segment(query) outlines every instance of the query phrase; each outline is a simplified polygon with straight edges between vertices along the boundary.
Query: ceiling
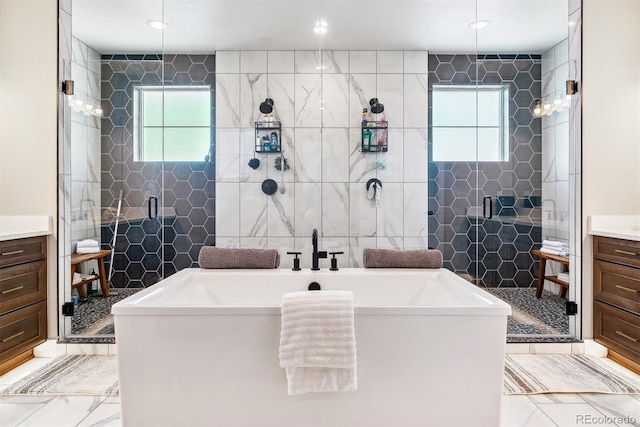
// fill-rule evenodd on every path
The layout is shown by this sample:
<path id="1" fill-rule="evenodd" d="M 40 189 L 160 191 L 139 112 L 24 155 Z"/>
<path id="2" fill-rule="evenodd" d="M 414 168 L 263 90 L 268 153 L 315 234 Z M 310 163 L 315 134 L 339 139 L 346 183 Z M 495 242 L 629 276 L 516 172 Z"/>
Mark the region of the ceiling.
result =
<path id="1" fill-rule="evenodd" d="M 101 53 L 209 53 L 219 50 L 302 50 L 315 49 L 338 50 L 426 50 L 443 53 L 477 52 L 488 53 L 542 53 L 565 38 L 568 33 L 568 0 L 73 0 L 73 35 Z M 320 17 L 328 23 L 328 32 L 320 37 L 311 30 Z M 150 28 L 146 22 L 153 19 L 165 21 L 170 26 L 163 31 Z M 490 20 L 491 26 L 477 31 L 468 27 L 475 20 Z"/>

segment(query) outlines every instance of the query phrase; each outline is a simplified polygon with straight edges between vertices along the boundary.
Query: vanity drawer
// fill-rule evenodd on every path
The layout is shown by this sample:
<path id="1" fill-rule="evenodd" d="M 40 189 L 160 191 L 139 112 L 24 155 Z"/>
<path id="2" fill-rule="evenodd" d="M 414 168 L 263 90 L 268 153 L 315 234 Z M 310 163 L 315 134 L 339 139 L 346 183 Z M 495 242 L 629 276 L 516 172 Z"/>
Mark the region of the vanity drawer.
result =
<path id="1" fill-rule="evenodd" d="M 5 313 L 29 304 L 46 299 L 47 291 L 46 287 L 47 281 L 47 266 L 46 261 L 43 260 L 6 268 L 0 270 L 0 313 Z"/>
<path id="2" fill-rule="evenodd" d="M 603 237 L 599 236 L 594 236 L 594 258 L 633 266 L 640 267 L 640 242 Z"/>
<path id="3" fill-rule="evenodd" d="M 604 303 L 596 301 L 594 304 L 594 337 L 596 341 L 604 345 L 614 351 L 636 362 L 640 362 L 640 317 L 610 306 Z"/>
<path id="4" fill-rule="evenodd" d="M 594 299 L 640 314 L 640 269 L 598 260 L 594 260 Z"/>
<path id="5" fill-rule="evenodd" d="M 0 267 L 5 267 L 24 263 L 44 259 L 46 255 L 46 237 L 34 237 L 30 238 L 20 239 L 0 242 Z"/>
<path id="6" fill-rule="evenodd" d="M 0 317 L 0 350 L 0 364 L 28 350 L 45 341 L 46 337 L 46 302 L 39 302 L 4 315 Z"/>

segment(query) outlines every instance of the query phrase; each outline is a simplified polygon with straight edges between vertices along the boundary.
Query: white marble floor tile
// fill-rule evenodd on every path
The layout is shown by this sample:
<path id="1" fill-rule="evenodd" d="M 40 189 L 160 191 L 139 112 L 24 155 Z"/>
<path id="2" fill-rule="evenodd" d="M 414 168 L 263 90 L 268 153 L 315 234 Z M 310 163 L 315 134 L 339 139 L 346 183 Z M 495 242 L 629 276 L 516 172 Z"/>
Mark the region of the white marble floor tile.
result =
<path id="1" fill-rule="evenodd" d="M 57 397 L 53 395 L 5 395 L 0 397 L 0 403 L 30 404 L 45 404 Z"/>
<path id="2" fill-rule="evenodd" d="M 614 421 L 619 427 L 638 426 L 640 421 L 640 401 L 633 396 L 629 395 L 595 394 L 583 394 L 583 399 L 602 413 L 610 417 L 615 418 Z"/>
<path id="3" fill-rule="evenodd" d="M 595 424 L 599 426 L 610 426 L 615 427 L 616 423 L 609 423 L 604 420 L 600 422 L 594 422 L 595 419 L 599 421 L 605 416 L 589 404 L 539 404 L 538 407 L 559 426 L 563 427 L 576 426 L 581 426 L 591 424 Z"/>
<path id="4" fill-rule="evenodd" d="M 561 393 L 547 393 L 543 394 L 528 395 L 529 399 L 533 402 L 537 404 L 542 404 L 561 403 L 565 404 L 576 403 L 585 403 L 585 400 L 581 398 L 579 394 Z"/>
<path id="5" fill-rule="evenodd" d="M 16 426 L 28 418 L 45 405 L 45 403 L 20 403 L 6 402 L 4 399 L 0 401 L 0 426 L 7 427 L 12 427 Z"/>
<path id="6" fill-rule="evenodd" d="M 120 396 L 119 394 L 117 395 L 108 396 L 103 402 L 103 404 L 107 404 L 118 403 L 118 405 L 121 401 L 120 400 Z"/>
<path id="7" fill-rule="evenodd" d="M 21 427 L 60 427 L 75 426 L 90 414 L 94 409 L 98 407 L 105 398 L 104 396 L 61 396 L 52 400 L 20 424 Z"/>
<path id="8" fill-rule="evenodd" d="M 122 421 L 120 412 L 120 404 L 114 403 L 110 404 L 104 403 L 100 405 L 85 418 L 77 427 L 118 427 L 122 426 Z"/>
<path id="9" fill-rule="evenodd" d="M 501 412 L 501 427 L 532 427 L 534 426 L 555 427 L 555 425 L 549 417 L 525 396 L 503 396 Z"/>
<path id="10" fill-rule="evenodd" d="M 1 376 L 0 377 L 0 386 L 9 385 L 14 383 L 45 365 L 55 359 L 53 358 L 34 358 L 17 367 Z"/>

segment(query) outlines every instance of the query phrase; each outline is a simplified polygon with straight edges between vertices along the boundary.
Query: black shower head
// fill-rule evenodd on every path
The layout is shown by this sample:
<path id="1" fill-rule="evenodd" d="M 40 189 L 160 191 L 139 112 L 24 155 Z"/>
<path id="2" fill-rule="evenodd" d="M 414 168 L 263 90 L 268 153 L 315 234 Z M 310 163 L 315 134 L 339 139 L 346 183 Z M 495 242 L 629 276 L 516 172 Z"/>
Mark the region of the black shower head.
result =
<path id="1" fill-rule="evenodd" d="M 377 98 L 374 98 L 370 99 L 369 103 L 371 107 L 370 111 L 375 114 L 379 114 L 384 112 L 384 105 L 380 103 L 379 102 Z"/>
<path id="2" fill-rule="evenodd" d="M 273 110 L 274 101 L 270 98 L 266 98 L 265 101 L 262 102 L 259 107 L 260 112 L 264 114 L 270 114 Z"/>

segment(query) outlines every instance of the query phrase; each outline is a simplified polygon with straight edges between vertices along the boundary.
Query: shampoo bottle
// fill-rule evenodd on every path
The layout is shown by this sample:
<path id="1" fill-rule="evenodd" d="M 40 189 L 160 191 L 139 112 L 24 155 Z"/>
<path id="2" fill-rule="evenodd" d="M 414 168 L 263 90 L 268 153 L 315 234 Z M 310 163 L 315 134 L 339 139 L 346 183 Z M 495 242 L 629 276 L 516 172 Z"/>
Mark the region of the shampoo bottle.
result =
<path id="1" fill-rule="evenodd" d="M 371 140 L 372 134 L 371 130 L 367 129 L 362 130 L 363 144 L 363 150 L 366 151 L 370 151 L 371 147 Z"/>

